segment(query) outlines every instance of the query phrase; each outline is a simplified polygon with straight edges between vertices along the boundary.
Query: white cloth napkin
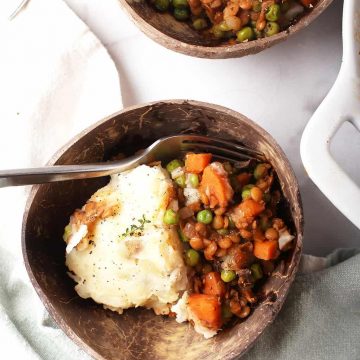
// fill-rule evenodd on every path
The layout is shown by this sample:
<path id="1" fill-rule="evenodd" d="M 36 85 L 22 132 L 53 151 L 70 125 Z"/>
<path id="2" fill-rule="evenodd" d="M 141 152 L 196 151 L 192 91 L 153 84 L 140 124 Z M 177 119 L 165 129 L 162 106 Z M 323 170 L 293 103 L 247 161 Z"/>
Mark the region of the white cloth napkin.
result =
<path id="1" fill-rule="evenodd" d="M 88 28 L 67 6 L 62 0 L 30 0 L 24 9 L 11 21 L 2 18 L 0 24 L 0 169 L 36 166 L 44 165 L 54 153 L 73 136 L 96 121 L 122 108 L 119 77 L 114 64 L 106 50 Z M 39 299 L 32 288 L 25 271 L 21 251 L 20 234 L 23 210 L 28 188 L 2 188 L 0 192 L 0 216 L 1 220 L 0 233 L 0 332 L 1 354 L 8 354 L 14 359 L 61 359 L 88 358 L 58 329 L 54 327 Z"/>

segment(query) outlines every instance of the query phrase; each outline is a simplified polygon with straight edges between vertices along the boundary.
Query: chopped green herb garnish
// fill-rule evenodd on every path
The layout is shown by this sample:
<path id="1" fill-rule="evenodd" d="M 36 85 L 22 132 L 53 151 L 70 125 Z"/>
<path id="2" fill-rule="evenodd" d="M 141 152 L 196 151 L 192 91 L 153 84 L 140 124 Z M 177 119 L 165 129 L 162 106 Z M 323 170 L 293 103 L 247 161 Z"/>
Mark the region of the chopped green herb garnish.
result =
<path id="1" fill-rule="evenodd" d="M 146 219 L 144 214 L 142 217 L 142 218 L 137 220 L 139 224 L 140 225 L 134 224 L 133 224 L 129 227 L 131 228 L 126 228 L 126 230 L 122 235 L 121 233 L 121 237 L 134 236 L 141 236 L 144 229 L 144 227 L 146 223 L 150 223 L 151 221 Z"/>

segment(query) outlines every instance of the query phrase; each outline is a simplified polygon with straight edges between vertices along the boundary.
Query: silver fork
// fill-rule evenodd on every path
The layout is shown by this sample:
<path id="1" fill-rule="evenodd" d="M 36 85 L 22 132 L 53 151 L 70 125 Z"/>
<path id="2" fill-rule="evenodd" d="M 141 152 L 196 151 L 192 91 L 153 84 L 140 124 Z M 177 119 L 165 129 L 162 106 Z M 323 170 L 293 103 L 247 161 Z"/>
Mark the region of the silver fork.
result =
<path id="1" fill-rule="evenodd" d="M 147 164 L 159 160 L 169 159 L 178 156 L 183 153 L 191 151 L 206 151 L 212 153 L 216 159 L 229 161 L 243 167 L 251 160 L 259 159 L 264 159 L 264 155 L 260 152 L 253 149 L 220 139 L 203 136 L 193 135 L 176 135 L 159 139 L 139 154 L 134 155 L 122 160 L 103 162 L 92 164 L 68 165 L 58 165 L 35 168 L 4 170 L 0 171 L 0 187 L 38 184 L 68 180 L 90 178 L 106 176 L 128 170 L 142 164 Z"/>

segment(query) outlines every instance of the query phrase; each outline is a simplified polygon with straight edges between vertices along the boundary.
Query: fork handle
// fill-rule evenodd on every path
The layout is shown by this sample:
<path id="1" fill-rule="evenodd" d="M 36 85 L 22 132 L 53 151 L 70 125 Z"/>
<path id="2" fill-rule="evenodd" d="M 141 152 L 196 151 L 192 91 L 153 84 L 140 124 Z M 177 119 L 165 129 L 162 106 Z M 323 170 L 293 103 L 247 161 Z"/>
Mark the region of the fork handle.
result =
<path id="1" fill-rule="evenodd" d="M 35 168 L 4 170 L 0 170 L 0 187 L 29 185 L 54 182 L 79 179 L 92 178 L 106 176 L 128 170 L 139 164 L 139 157 L 131 157 L 124 160 L 102 163 L 78 165 L 58 165 Z"/>

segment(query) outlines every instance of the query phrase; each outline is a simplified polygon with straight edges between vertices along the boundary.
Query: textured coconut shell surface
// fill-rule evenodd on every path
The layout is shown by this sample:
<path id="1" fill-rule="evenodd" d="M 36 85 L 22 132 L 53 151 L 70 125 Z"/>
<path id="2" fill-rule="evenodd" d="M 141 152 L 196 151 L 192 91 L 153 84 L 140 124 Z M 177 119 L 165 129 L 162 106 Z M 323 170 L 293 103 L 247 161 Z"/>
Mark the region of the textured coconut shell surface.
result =
<path id="1" fill-rule="evenodd" d="M 75 283 L 68 277 L 65 265 L 65 244 L 62 238 L 63 230 L 74 210 L 82 206 L 92 193 L 108 182 L 108 178 L 70 181 L 34 186 L 29 197 L 24 216 L 22 234 L 22 246 L 26 267 L 33 285 L 50 314 L 67 335 L 96 359 L 223 359 L 233 359 L 246 352 L 256 339 L 279 312 L 297 270 L 302 248 L 303 214 L 297 181 L 286 156 L 270 135 L 243 115 L 222 107 L 194 101 L 173 100 L 128 108 L 101 121 L 80 134 L 55 155 L 49 164 L 79 164 L 106 160 L 120 152 L 129 154 L 163 136 L 184 133 L 195 133 L 223 138 L 241 143 L 263 152 L 276 171 L 285 198 L 281 216 L 285 218 L 296 237 L 295 246 L 281 262 L 261 290 L 264 298 L 248 318 L 221 332 L 212 339 L 206 340 L 194 331 L 190 323 L 178 324 L 174 319 L 155 315 L 152 311 L 144 309 L 130 309 L 119 315 L 90 300 L 85 300 L 77 296 L 74 287 Z"/>
<path id="2" fill-rule="evenodd" d="M 334 0 L 318 0 L 314 8 L 307 12 L 293 25 L 286 30 L 279 33 L 273 36 L 234 45 L 223 44 L 217 40 L 213 38 L 206 37 L 199 32 L 195 30 L 186 22 L 177 21 L 170 13 L 162 13 L 158 12 L 145 0 L 119 0 L 122 7 L 130 16 L 133 21 L 139 28 L 143 32 L 152 39 L 161 45 L 169 49 L 188 55 L 204 58 L 227 58 L 240 57 L 257 53 L 282 41 L 306 27 L 322 13 L 330 4 Z"/>

